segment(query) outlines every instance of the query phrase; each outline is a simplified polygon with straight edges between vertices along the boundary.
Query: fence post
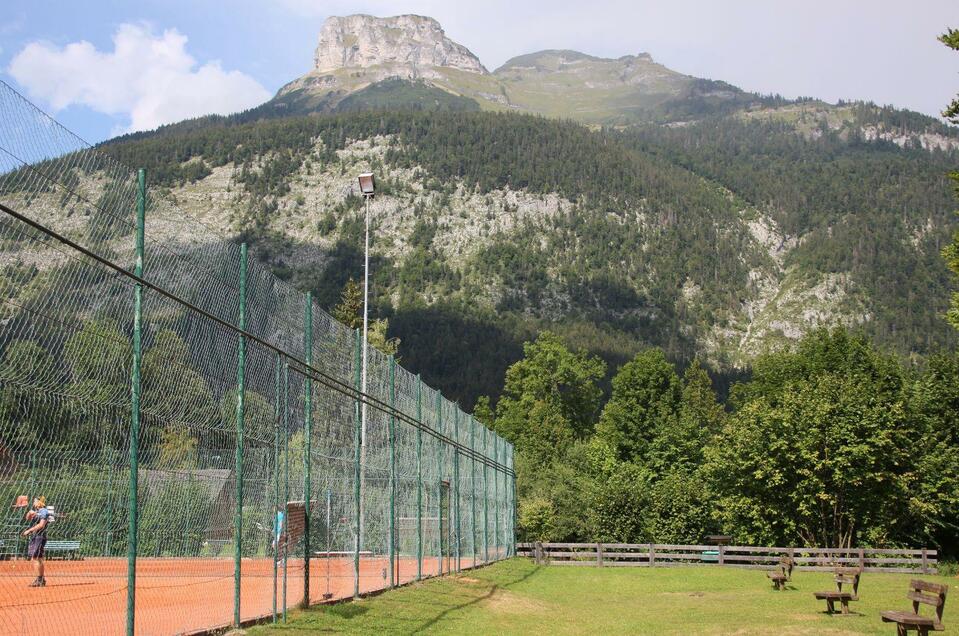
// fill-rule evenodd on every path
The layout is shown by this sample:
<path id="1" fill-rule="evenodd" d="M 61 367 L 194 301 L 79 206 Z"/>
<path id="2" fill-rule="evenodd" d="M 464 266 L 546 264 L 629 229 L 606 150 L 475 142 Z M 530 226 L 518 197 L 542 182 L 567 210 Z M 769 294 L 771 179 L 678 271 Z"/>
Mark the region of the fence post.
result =
<path id="1" fill-rule="evenodd" d="M 718 563 L 720 566 L 724 565 L 725 550 L 725 546 L 721 542 L 718 548 Z"/>
<path id="2" fill-rule="evenodd" d="M 922 558 L 922 574 L 929 574 L 927 548 L 923 548 L 921 556 Z"/>
<path id="3" fill-rule="evenodd" d="M 601 543 L 596 543 L 597 561 L 597 565 L 602 568 L 603 565 L 603 552 Z"/>
<path id="4" fill-rule="evenodd" d="M 274 486 L 272 530 L 273 552 L 273 579 L 272 602 L 272 622 L 277 623 L 278 564 L 279 560 L 280 534 L 279 514 L 280 510 L 279 497 L 279 464 L 280 458 L 279 453 L 281 410 L 281 375 L 280 370 L 282 362 L 281 356 L 277 353 L 275 368 L 274 399 L 274 460 L 272 466 L 274 474 Z M 283 522 L 285 528 L 286 519 L 284 513 Z"/>
<path id="5" fill-rule="evenodd" d="M 511 494 L 512 516 L 511 536 L 512 544 L 512 555 L 516 556 L 516 530 L 518 511 L 516 496 L 515 456 L 514 454 L 515 450 L 512 444 L 510 446 L 510 468 L 513 472 L 511 479 Z"/>
<path id="6" fill-rule="evenodd" d="M 654 544 L 649 544 L 649 566 L 654 568 L 655 564 L 655 551 Z"/>
<path id="7" fill-rule="evenodd" d="M 129 636 L 133 636 L 135 629 L 135 604 L 136 566 L 138 531 L 138 442 L 140 423 L 140 408 L 142 345 L 142 284 L 136 283 L 134 290 L 133 359 L 131 378 L 131 420 L 129 440 L 129 459 L 130 467 L 127 564 L 127 591 L 126 632 Z M 139 277 L 143 277 L 146 197 L 145 170 L 139 169 L 137 175 L 137 205 L 136 216 L 135 261 L 134 274 Z"/>
<path id="8" fill-rule="evenodd" d="M 483 456 L 486 461 L 484 461 L 483 470 L 484 500 L 484 563 L 489 563 L 489 519 L 488 515 L 489 511 L 488 469 L 487 463 L 488 459 L 487 452 L 488 447 L 487 438 L 487 429 L 485 425 L 483 427 Z"/>
<path id="9" fill-rule="evenodd" d="M 394 356 L 390 356 L 389 361 L 389 394 L 391 410 L 389 420 L 389 450 L 390 472 L 390 503 L 389 512 L 390 516 L 389 527 L 390 534 L 389 541 L 390 563 L 390 588 L 398 583 L 396 556 L 396 517 L 395 513 L 396 479 L 395 430 L 395 368 L 396 364 Z"/>
<path id="10" fill-rule="evenodd" d="M 359 554 L 361 543 L 362 508 L 360 499 L 361 463 L 361 445 L 362 407 L 361 403 L 364 398 L 360 391 L 362 379 L 361 374 L 361 335 L 358 329 L 354 331 L 355 336 L 354 341 L 355 362 L 354 385 L 358 397 L 355 410 L 354 445 L 354 483 L 355 517 L 354 566 L 354 598 L 359 598 L 359 583 L 360 573 Z"/>
<path id="11" fill-rule="evenodd" d="M 239 337 L 237 371 L 236 434 L 235 476 L 236 482 L 236 506 L 234 524 L 234 542 L 235 546 L 234 565 L 234 626 L 240 627 L 241 571 L 242 545 L 243 466 L 245 387 L 245 370 L 246 340 L 242 332 Z M 246 306 L 247 244 L 242 242 L 240 254 L 239 289 L 239 330 L 246 331 Z"/>
<path id="12" fill-rule="evenodd" d="M 865 565 L 864 553 L 864 549 L 863 548 L 859 548 L 858 553 L 859 559 L 859 563 L 860 571 L 864 571 Z"/>
<path id="13" fill-rule="evenodd" d="M 437 438 L 438 496 L 438 531 L 437 535 L 438 541 L 438 575 L 442 575 L 443 571 L 443 507 L 442 503 L 443 467 L 443 441 Z M 442 395 L 437 391 L 435 403 L 436 413 L 437 433 L 442 434 L 443 421 L 442 414 Z"/>
<path id="14" fill-rule="evenodd" d="M 459 470 L 459 447 L 454 445 L 454 497 L 455 519 L 455 568 L 456 572 L 460 572 L 461 568 L 461 548 L 460 533 L 461 529 L 460 518 L 460 493 Z M 457 408 L 454 414 L 454 439 L 457 444 L 460 442 L 459 435 L 459 418 L 460 410 L 457 404 Z"/>
<path id="15" fill-rule="evenodd" d="M 472 415 L 469 416 L 470 438 L 470 448 L 472 452 L 470 460 L 471 477 L 470 484 L 471 521 L 472 547 L 473 557 L 472 564 L 475 568 L 478 554 L 476 524 L 476 483 L 475 458 L 476 454 L 475 447 L 475 420 Z"/>
<path id="16" fill-rule="evenodd" d="M 501 556 L 501 537 L 499 536 L 500 506 L 499 481 L 499 476 L 500 470 L 498 466 L 494 469 L 494 539 L 496 547 L 496 559 L 499 560 Z M 495 463 L 499 465 L 499 436 L 494 433 L 493 438 L 493 458 Z"/>
<path id="17" fill-rule="evenodd" d="M 422 495 L 423 485 L 422 462 L 422 381 L 421 376 L 417 373 L 416 414 L 417 421 L 420 425 L 417 429 L 417 532 L 417 580 L 421 580 L 422 576 L 423 554 L 422 511 Z"/>
<path id="18" fill-rule="evenodd" d="M 289 409 L 289 364 L 284 362 L 283 395 L 283 428 L 284 450 L 284 507 L 285 521 L 288 525 L 288 510 L 286 504 L 289 500 L 289 425 L 288 421 Z M 283 602 L 282 614 L 285 623 L 287 618 L 287 577 L 289 544 L 285 539 L 284 543 L 282 596 Z"/>
<path id="19" fill-rule="evenodd" d="M 312 372 L 308 371 L 305 380 L 304 449 L 304 590 L 301 606 L 305 608 L 310 606 L 311 508 L 311 447 L 313 411 L 312 406 Z M 312 332 L 313 320 L 312 293 L 308 291 L 305 298 L 304 333 L 304 351 L 307 366 L 312 366 L 313 336 Z"/>

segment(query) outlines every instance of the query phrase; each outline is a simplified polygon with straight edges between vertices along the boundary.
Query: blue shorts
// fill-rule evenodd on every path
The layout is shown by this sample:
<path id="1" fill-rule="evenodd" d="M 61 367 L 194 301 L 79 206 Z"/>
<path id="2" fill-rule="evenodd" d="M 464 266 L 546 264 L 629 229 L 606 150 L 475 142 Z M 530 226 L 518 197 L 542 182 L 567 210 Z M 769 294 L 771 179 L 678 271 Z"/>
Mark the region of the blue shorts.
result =
<path id="1" fill-rule="evenodd" d="M 31 559 L 44 559 L 45 545 L 47 541 L 47 537 L 45 533 L 41 533 L 31 536 L 28 547 L 28 557 Z"/>

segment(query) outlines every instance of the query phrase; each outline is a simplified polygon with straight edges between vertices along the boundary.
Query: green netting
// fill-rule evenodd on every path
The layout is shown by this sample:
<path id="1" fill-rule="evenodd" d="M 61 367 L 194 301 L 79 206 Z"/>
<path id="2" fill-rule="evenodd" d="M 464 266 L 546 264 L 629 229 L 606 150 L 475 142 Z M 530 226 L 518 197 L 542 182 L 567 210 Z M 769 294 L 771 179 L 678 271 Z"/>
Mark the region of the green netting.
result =
<path id="1" fill-rule="evenodd" d="M 361 593 L 474 566 L 513 554 L 512 447 L 388 357 L 370 348 L 363 392 L 360 337 L 271 273 L 256 256 L 185 213 L 163 194 L 148 190 L 145 216 L 139 377 L 134 372 L 137 175 L 71 134 L 4 84 L 0 87 L 0 485 L 0 633 L 40 624 L 50 633 L 122 632 L 132 616 L 139 633 L 185 633 L 269 615 L 282 616 L 288 607 Z M 34 574 L 26 558 L 24 508 L 11 507 L 18 497 L 43 495 L 56 520 L 49 525 L 45 588 L 28 588 Z M 128 560 L 132 506 L 137 509 L 136 559 Z M 128 576 L 135 571 L 134 610 L 128 612 Z M 131 420 L 139 413 L 138 444 L 131 444 Z M 139 408 L 134 409 L 133 387 L 139 390 Z"/>

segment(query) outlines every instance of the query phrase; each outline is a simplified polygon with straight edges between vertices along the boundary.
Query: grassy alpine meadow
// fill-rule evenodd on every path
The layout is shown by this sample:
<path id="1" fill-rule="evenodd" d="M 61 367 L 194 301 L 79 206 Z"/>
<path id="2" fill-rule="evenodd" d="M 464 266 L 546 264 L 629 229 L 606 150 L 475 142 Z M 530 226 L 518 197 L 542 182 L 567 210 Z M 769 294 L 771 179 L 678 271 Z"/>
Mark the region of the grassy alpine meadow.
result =
<path id="1" fill-rule="evenodd" d="M 859 590 L 860 601 L 851 604 L 853 614 L 827 616 L 824 603 L 813 598 L 813 591 L 835 589 L 831 573 L 796 570 L 785 592 L 773 590 L 763 571 L 707 566 L 664 568 L 612 568 L 537 566 L 529 559 L 515 558 L 488 567 L 418 583 L 366 599 L 291 613 L 287 625 L 254 627 L 249 633 L 261 636 L 286 633 L 403 634 L 424 633 L 451 634 L 721 634 L 896 634 L 895 625 L 880 622 L 880 610 L 911 608 L 905 596 L 910 577 L 959 586 L 959 578 L 879 573 L 863 573 Z M 945 607 L 943 634 L 959 634 L 958 591 L 950 590 Z"/>

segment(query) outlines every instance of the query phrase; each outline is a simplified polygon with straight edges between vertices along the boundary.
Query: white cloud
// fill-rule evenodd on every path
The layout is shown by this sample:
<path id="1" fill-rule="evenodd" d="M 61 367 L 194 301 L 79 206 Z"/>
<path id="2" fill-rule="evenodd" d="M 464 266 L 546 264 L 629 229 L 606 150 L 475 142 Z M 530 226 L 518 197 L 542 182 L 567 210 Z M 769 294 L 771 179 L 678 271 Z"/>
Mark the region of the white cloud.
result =
<path id="1" fill-rule="evenodd" d="M 200 65 L 186 50 L 187 37 L 172 28 L 157 35 L 146 25 L 122 24 L 113 36 L 113 52 L 100 52 L 88 41 L 73 42 L 61 48 L 45 42 L 33 42 L 24 47 L 12 60 L 7 71 L 25 88 L 32 98 L 45 101 L 56 111 L 72 105 L 82 105 L 102 113 L 127 119 L 118 132 L 145 130 L 184 119 L 213 113 L 226 114 L 255 106 L 270 98 L 270 94 L 254 79 L 239 71 L 225 71 L 217 60 Z"/>

